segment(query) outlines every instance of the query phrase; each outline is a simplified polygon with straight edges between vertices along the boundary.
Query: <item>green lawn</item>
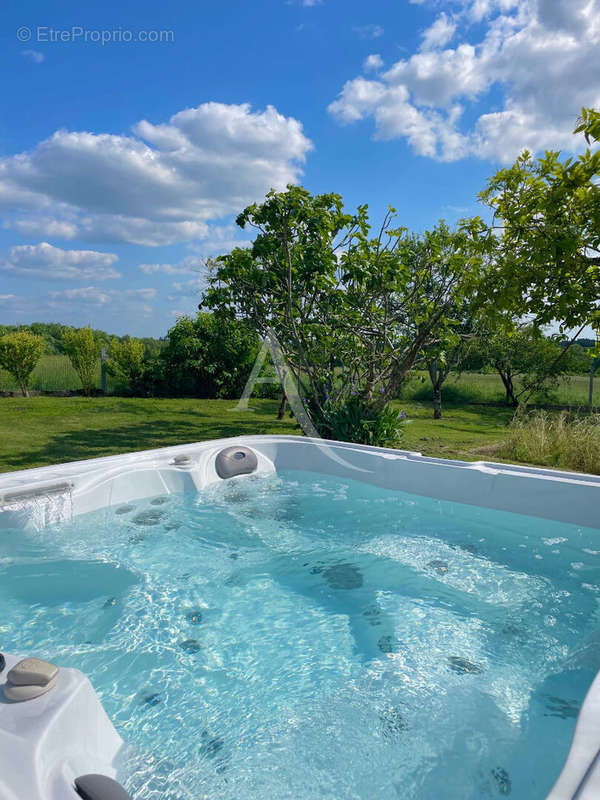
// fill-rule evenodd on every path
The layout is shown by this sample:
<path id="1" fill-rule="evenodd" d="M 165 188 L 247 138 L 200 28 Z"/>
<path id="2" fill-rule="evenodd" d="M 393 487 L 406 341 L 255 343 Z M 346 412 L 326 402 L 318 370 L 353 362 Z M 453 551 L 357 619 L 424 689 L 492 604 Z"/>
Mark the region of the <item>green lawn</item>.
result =
<path id="1" fill-rule="evenodd" d="M 244 434 L 300 433 L 295 421 L 288 418 L 280 422 L 276 419 L 278 400 L 251 400 L 252 412 L 234 412 L 235 401 L 220 400 L 58 397 L 33 397 L 28 399 L 16 398 L 0 398 L 0 472 L 151 448 Z M 423 454 L 472 460 L 490 457 L 496 444 L 501 441 L 512 412 L 504 408 L 479 406 L 448 407 L 441 421 L 433 421 L 430 404 L 415 402 L 402 402 L 398 405 L 408 413 L 409 421 L 405 427 L 404 449 L 420 450 Z"/>
<path id="2" fill-rule="evenodd" d="M 293 420 L 277 421 L 278 401 L 256 400 L 252 402 L 253 412 L 234 412 L 235 400 L 161 399 L 104 397 L 96 398 L 70 397 L 33 397 L 28 399 L 16 398 L 0 398 L 0 471 L 6 471 L 172 445 L 243 434 L 290 433 L 299 432 Z"/>

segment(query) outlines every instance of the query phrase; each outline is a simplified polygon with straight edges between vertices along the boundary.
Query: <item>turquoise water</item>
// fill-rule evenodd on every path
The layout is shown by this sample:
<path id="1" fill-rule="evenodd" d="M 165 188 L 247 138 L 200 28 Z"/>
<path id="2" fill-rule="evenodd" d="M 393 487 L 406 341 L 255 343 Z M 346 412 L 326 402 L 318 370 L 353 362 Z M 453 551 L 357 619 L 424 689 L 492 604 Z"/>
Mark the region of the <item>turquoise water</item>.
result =
<path id="1" fill-rule="evenodd" d="M 93 513 L 37 532 L 7 532 L 0 537 L 0 649 L 35 654 L 86 672 L 129 749 L 123 756 L 120 777 L 138 800 L 217 800 L 396 800 L 469 800 L 510 796 L 515 800 L 543 800 L 566 757 L 579 706 L 600 664 L 600 531 L 424 498 L 316 474 L 290 471 L 277 476 L 236 478 L 201 493 L 152 498 Z"/>

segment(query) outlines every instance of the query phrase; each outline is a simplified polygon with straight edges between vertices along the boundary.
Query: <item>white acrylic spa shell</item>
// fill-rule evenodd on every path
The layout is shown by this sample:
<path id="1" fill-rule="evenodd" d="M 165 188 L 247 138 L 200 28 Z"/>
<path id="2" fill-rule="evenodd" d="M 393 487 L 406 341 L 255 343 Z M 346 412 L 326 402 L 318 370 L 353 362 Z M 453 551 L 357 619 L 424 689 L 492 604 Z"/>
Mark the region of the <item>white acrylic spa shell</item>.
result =
<path id="1" fill-rule="evenodd" d="M 257 436 L 219 440 L 27 470 L 0 475 L 0 529 L 37 528 L 88 512 L 155 495 L 199 490 L 220 479 L 215 469 L 215 458 L 226 446 L 248 447 L 257 455 L 257 473 L 286 469 L 299 469 L 330 474 L 433 498 L 538 517 L 600 529 L 600 477 L 486 462 L 471 463 L 423 457 L 418 453 L 287 436 Z M 9 705 L 1 691 L 7 670 L 17 659 L 9 656 L 6 670 L 0 676 L 0 799 L 10 800 L 77 800 L 72 780 L 83 773 L 96 771 L 114 777 L 113 761 L 123 744 L 99 703 L 89 681 L 76 670 L 61 669 L 57 688 L 31 701 Z M 600 797 L 600 674 L 592 685 L 579 716 L 572 745 L 566 765 L 547 800 L 591 800 Z"/>

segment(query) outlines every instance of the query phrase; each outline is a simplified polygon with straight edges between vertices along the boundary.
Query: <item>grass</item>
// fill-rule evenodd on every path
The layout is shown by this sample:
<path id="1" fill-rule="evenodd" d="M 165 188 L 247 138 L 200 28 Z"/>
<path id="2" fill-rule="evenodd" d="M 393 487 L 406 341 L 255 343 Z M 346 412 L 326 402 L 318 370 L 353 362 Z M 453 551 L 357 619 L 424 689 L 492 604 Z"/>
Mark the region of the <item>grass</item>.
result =
<path id="1" fill-rule="evenodd" d="M 43 355 L 33 372 L 30 381 L 30 389 L 34 391 L 47 392 L 65 392 L 81 390 L 81 383 L 68 357 L 64 355 Z M 9 373 L 4 370 L 0 369 L 0 391 L 9 392 L 18 391 L 17 384 Z M 107 374 L 107 388 L 109 393 L 119 386 L 118 380 Z M 96 388 L 101 388 L 101 371 L 99 360 L 96 375 Z"/>
<path id="2" fill-rule="evenodd" d="M 234 412 L 235 400 L 160 399 L 103 397 L 94 398 L 72 397 L 36 397 L 28 398 L 0 398 L 0 429 L 2 440 L 0 451 L 0 472 L 125 452 L 237 435 L 277 433 L 301 434 L 296 422 L 288 417 L 280 423 L 277 419 L 278 400 L 252 400 L 253 412 Z M 479 406 L 448 408 L 442 420 L 433 421 L 430 404 L 416 402 L 398 404 L 407 411 L 409 418 L 402 447 L 431 455 L 471 460 L 485 457 L 486 448 L 495 447 L 505 438 L 513 411 L 503 408 Z"/>
<path id="3" fill-rule="evenodd" d="M 27 399 L 15 397 L 0 398 L 0 472 L 146 449 L 246 434 L 301 434 L 300 430 L 293 419 L 277 420 L 278 401 L 265 399 L 251 400 L 252 412 L 234 412 L 235 400 L 165 399 L 104 397 L 48 397 L 40 396 Z M 431 402 L 402 399 L 395 404 L 408 415 L 401 447 L 431 456 L 467 460 L 522 461 L 527 463 L 570 468 L 566 460 L 552 462 L 546 454 L 505 444 L 514 437 L 513 410 L 502 406 L 477 404 L 446 404 L 443 419 L 433 420 Z M 572 469 L 590 469 L 573 462 Z"/>
<path id="4" fill-rule="evenodd" d="M 217 400 L 125 398 L 110 397 L 90 398 L 63 397 L 0 398 L 0 472 L 127 452 L 244 434 L 299 433 L 295 421 L 288 419 L 277 421 L 278 400 L 256 400 L 252 402 L 253 412 L 234 412 L 235 400 Z"/>
<path id="5" fill-rule="evenodd" d="M 505 395 L 501 380 L 497 373 L 464 373 L 460 375 L 451 375 L 444 384 L 442 391 L 443 401 L 455 405 L 459 403 L 504 403 Z M 563 376 L 556 388 L 551 388 L 541 397 L 534 397 L 532 401 L 537 401 L 559 405 L 586 406 L 588 402 L 589 376 L 585 375 Z M 407 400 L 429 401 L 431 397 L 431 386 L 429 378 L 425 373 L 415 373 L 412 378 L 404 387 L 402 397 Z M 594 380 L 594 403 L 600 407 L 600 370 Z"/>
<path id="6" fill-rule="evenodd" d="M 529 414 L 516 417 L 509 428 L 508 436 L 500 452 L 506 457 L 521 461 L 528 461 L 552 467 L 562 467 L 600 475 L 600 414 L 590 415 L 584 417 L 570 416 L 564 412 L 553 415 L 543 411 L 539 411 Z"/>
<path id="7" fill-rule="evenodd" d="M 505 440 L 514 411 L 505 407 L 472 405 L 462 406 L 447 405 L 441 420 L 433 420 L 431 403 L 398 401 L 396 405 L 407 413 L 407 422 L 404 427 L 404 435 L 401 448 L 418 451 L 429 456 L 467 460 L 484 460 L 496 455 L 502 442 Z"/>

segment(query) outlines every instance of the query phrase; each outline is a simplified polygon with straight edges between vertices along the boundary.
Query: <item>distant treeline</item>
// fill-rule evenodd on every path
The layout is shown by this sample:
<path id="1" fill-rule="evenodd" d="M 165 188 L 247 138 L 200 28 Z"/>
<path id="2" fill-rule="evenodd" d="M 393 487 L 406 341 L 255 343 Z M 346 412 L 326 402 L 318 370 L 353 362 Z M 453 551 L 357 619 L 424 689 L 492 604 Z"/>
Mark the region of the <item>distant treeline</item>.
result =
<path id="1" fill-rule="evenodd" d="M 59 323 L 49 323 L 36 322 L 26 325 L 0 325 L 0 337 L 5 334 L 20 331 L 25 331 L 42 337 L 46 343 L 46 355 L 65 355 L 66 351 L 63 342 L 63 335 L 67 326 Z M 104 347 L 108 349 L 112 340 L 127 341 L 135 337 L 125 336 L 117 336 L 98 329 L 93 329 L 94 338 Z M 157 355 L 165 344 L 165 339 L 146 337 L 138 339 L 144 344 L 147 357 Z"/>

